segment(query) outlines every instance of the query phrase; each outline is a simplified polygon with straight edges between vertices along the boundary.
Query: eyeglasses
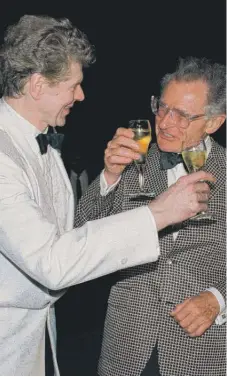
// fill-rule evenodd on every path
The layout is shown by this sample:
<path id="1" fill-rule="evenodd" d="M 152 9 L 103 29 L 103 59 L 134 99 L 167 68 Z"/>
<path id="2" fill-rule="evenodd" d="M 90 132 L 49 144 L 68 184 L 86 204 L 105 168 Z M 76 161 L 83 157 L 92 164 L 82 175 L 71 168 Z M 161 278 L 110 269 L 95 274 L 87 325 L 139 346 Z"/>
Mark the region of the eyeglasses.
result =
<path id="1" fill-rule="evenodd" d="M 169 112 L 173 123 L 182 128 L 187 128 L 191 122 L 205 116 L 205 114 L 190 115 L 179 109 L 173 108 L 171 109 L 158 98 L 152 95 L 151 100 L 151 107 L 152 111 L 155 115 L 160 117 L 161 119 L 165 117 Z"/>

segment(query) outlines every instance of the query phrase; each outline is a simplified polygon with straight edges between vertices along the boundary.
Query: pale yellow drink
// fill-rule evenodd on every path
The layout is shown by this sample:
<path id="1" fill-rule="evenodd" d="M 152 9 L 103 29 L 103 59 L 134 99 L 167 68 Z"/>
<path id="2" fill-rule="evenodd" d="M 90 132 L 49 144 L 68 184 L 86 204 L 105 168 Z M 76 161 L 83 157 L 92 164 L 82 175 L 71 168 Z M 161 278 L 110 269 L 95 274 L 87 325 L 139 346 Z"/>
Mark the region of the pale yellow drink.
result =
<path id="1" fill-rule="evenodd" d="M 149 145 L 151 141 L 151 132 L 150 130 L 146 130 L 134 128 L 131 129 L 133 130 L 135 137 L 134 135 L 134 140 L 136 140 L 139 145 L 140 148 L 139 153 L 141 154 L 141 158 L 135 162 L 139 163 L 144 163 L 145 161 L 145 157 L 147 153 Z"/>
<path id="2" fill-rule="evenodd" d="M 205 164 L 207 158 L 207 154 L 206 151 L 195 150 L 189 151 L 191 150 L 186 150 L 182 152 L 182 156 L 189 172 L 195 172 L 202 168 Z"/>

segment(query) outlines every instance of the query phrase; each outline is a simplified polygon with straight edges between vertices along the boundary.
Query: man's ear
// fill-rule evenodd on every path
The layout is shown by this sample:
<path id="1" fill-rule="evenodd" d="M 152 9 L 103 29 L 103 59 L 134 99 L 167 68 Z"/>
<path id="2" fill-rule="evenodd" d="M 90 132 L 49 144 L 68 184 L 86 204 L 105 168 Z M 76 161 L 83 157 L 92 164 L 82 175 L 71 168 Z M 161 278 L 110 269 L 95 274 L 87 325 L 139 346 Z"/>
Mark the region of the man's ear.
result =
<path id="1" fill-rule="evenodd" d="M 222 125 L 224 123 L 226 119 L 226 115 L 224 114 L 222 115 L 216 116 L 207 121 L 206 133 L 208 134 L 212 134 L 218 130 Z"/>
<path id="2" fill-rule="evenodd" d="M 46 81 L 44 77 L 40 74 L 39 73 L 35 73 L 31 75 L 29 82 L 29 90 L 30 94 L 33 98 L 34 99 L 39 99 L 43 92 Z"/>

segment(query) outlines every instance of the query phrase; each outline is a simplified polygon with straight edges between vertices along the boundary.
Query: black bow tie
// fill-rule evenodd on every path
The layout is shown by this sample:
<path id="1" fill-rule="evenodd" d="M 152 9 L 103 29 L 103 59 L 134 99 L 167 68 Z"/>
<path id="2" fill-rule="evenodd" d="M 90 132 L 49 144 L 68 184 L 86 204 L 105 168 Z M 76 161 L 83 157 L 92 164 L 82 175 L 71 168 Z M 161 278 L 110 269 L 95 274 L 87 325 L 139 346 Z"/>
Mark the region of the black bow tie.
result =
<path id="1" fill-rule="evenodd" d="M 48 144 L 49 145 L 55 149 L 61 150 L 62 143 L 64 138 L 64 134 L 56 133 L 49 133 L 45 134 L 41 133 L 36 138 L 37 141 L 40 149 L 41 154 L 45 154 L 47 151 Z"/>
<path id="2" fill-rule="evenodd" d="M 183 159 L 181 154 L 170 152 L 166 152 L 160 151 L 160 166 L 162 170 L 172 169 L 174 167 L 178 164 L 181 163 L 183 163 Z"/>

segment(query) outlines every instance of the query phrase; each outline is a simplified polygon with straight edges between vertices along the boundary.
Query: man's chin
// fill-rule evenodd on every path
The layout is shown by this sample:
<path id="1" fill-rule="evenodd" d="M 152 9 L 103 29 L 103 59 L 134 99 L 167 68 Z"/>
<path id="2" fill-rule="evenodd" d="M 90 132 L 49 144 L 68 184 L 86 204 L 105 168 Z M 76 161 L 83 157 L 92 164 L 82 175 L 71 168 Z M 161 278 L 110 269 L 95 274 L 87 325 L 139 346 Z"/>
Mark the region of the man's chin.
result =
<path id="1" fill-rule="evenodd" d="M 60 120 L 56 122 L 56 126 L 61 127 L 65 126 L 66 122 L 66 119 L 61 119 L 63 120 Z"/>

